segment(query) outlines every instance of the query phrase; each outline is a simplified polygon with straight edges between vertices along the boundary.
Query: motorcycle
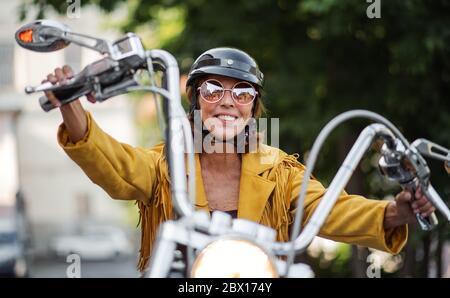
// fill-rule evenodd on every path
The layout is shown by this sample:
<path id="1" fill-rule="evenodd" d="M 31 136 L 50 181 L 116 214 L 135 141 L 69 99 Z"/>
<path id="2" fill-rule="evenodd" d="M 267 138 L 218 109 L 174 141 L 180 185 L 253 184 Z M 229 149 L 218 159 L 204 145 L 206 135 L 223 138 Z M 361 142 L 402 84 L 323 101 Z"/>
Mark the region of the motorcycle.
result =
<path id="1" fill-rule="evenodd" d="M 322 130 L 315 141 L 307 161 L 303 183 L 298 197 L 297 206 L 303 206 L 309 179 L 321 148 L 328 135 L 340 124 L 353 118 L 364 118 L 375 121 L 363 130 L 336 174 L 308 223 L 300 230 L 303 208 L 297 208 L 290 242 L 277 242 L 275 230 L 252 221 L 231 218 L 227 213 L 216 211 L 211 215 L 194 209 L 195 193 L 195 166 L 192 134 L 189 121 L 182 107 L 179 86 L 179 69 L 176 60 L 169 52 L 159 49 L 145 50 L 138 36 L 131 32 L 113 42 L 74 32 L 61 23 L 50 20 L 39 20 L 20 27 L 15 34 L 17 44 L 32 51 L 47 52 L 59 50 L 73 43 L 102 53 L 103 58 L 88 65 L 79 73 L 65 83 L 53 85 L 49 82 L 36 86 L 27 86 L 24 91 L 28 94 L 52 90 L 62 105 L 93 92 L 97 101 L 102 102 L 117 95 L 139 90 L 143 90 L 162 96 L 164 122 L 167 151 L 172 199 L 178 218 L 161 223 L 148 270 L 144 273 L 146 277 L 170 277 L 178 274 L 185 277 L 314 277 L 314 273 L 308 265 L 294 262 L 294 257 L 305 250 L 319 231 L 364 154 L 375 140 L 381 141 L 379 167 L 381 174 L 398 183 L 405 189 L 413 191 L 419 186 L 432 203 L 442 214 L 446 220 L 450 221 L 450 210 L 430 183 L 430 171 L 424 156 L 444 161 L 447 172 L 450 172 L 450 150 L 422 138 L 410 143 L 390 121 L 375 113 L 363 110 L 352 110 L 339 115 L 330 121 Z M 437 218 L 434 213 L 426 218 L 416 215 L 421 229 L 428 231 L 437 225 Z M 46 96 L 38 99 L 42 109 L 47 112 L 54 108 Z M 145 84 L 138 80 L 141 73 L 146 73 L 150 79 Z M 156 73 L 163 75 L 159 87 L 156 83 Z M 186 175 L 185 158 L 186 154 L 190 175 Z"/>

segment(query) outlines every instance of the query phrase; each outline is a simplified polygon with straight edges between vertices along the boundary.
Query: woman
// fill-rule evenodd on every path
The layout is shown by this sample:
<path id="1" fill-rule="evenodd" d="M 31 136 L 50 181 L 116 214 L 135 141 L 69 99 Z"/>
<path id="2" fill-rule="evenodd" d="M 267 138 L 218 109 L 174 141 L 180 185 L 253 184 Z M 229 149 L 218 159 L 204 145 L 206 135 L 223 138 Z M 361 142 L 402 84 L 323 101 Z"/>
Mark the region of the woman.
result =
<path id="1" fill-rule="evenodd" d="M 295 204 L 305 168 L 297 160 L 297 155 L 289 155 L 279 149 L 261 144 L 252 152 L 247 148 L 240 154 L 233 141 L 243 135 L 248 146 L 251 133 L 245 128 L 251 118 L 260 117 L 263 110 L 260 92 L 263 84 L 263 76 L 253 58 L 244 52 L 231 48 L 216 48 L 205 52 L 195 61 L 188 75 L 187 90 L 191 105 L 189 116 L 194 123 L 195 111 L 199 109 L 203 128 L 194 127 L 193 131 L 202 130 L 202 141 L 210 135 L 209 147 L 196 154 L 197 208 L 226 211 L 236 217 L 248 219 L 270 226 L 276 230 L 278 241 L 287 241 L 289 237 L 288 231 L 296 209 Z M 101 130 L 90 113 L 84 110 L 79 100 L 62 106 L 52 93 L 48 92 L 47 96 L 54 105 L 59 107 L 64 121 L 58 129 L 58 142 L 69 156 L 77 163 L 93 182 L 99 185 L 114 199 L 136 200 L 139 207 L 142 226 L 142 234 L 139 267 L 141 271 L 146 268 L 158 225 L 174 215 L 170 196 L 167 166 L 164 156 L 164 143 L 150 149 L 136 148 L 119 142 Z M 428 217 L 435 209 L 419 191 L 414 194 L 400 192 L 394 201 L 369 200 L 360 196 L 343 193 L 338 200 L 320 232 L 320 236 L 338 241 L 371 247 L 397 254 L 407 241 L 407 224 L 415 222 L 415 212 Z M 304 224 L 309 219 L 326 190 L 317 179 L 311 179 L 304 205 Z M 47 80 L 53 83 L 62 82 L 73 74 L 69 66 L 65 66 L 48 75 Z M 88 101 L 95 102 L 94 96 L 88 96 Z"/>

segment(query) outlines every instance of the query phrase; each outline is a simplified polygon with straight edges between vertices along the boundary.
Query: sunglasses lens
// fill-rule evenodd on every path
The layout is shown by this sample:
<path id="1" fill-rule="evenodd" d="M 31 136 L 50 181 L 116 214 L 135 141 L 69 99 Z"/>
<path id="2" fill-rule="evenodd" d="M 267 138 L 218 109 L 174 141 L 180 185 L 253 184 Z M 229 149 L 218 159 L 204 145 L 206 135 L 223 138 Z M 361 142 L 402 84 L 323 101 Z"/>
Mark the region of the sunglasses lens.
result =
<path id="1" fill-rule="evenodd" d="M 233 96 L 236 101 L 240 104 L 246 104 L 250 103 L 254 100 L 256 96 L 256 92 L 252 85 L 249 84 L 244 82 L 241 82 L 234 86 L 233 91 Z"/>
<path id="2" fill-rule="evenodd" d="M 208 80 L 204 82 L 203 82 L 200 89 L 200 93 L 204 100 L 208 101 L 209 102 L 215 102 L 219 101 L 222 97 L 224 92 L 224 90 L 220 83 L 217 81 L 212 80 Z"/>

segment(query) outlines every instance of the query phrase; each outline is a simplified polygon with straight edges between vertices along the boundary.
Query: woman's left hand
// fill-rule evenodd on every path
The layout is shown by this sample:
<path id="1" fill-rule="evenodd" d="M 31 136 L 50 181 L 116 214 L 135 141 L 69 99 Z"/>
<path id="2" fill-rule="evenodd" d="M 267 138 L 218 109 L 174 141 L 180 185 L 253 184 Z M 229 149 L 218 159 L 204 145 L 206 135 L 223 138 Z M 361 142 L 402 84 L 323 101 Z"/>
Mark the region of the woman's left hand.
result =
<path id="1" fill-rule="evenodd" d="M 416 219 L 415 214 L 419 213 L 425 218 L 432 214 L 435 210 L 434 206 L 429 202 L 427 198 L 422 192 L 419 187 L 414 194 L 414 199 L 409 191 L 403 191 L 397 194 L 395 200 L 389 203 L 386 210 L 384 222 L 384 228 L 386 229 L 395 227 L 400 226 L 406 224 L 412 224 L 417 222 Z"/>

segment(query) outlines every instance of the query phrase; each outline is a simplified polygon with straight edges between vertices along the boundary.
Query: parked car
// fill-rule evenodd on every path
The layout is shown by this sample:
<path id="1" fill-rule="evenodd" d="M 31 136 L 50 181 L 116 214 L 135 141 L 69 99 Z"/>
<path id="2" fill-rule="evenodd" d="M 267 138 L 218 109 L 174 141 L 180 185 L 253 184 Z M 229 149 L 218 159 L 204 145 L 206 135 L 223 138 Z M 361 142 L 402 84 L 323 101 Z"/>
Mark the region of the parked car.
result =
<path id="1" fill-rule="evenodd" d="M 73 235 L 62 235 L 55 238 L 52 244 L 52 250 L 57 256 L 66 258 L 69 254 L 78 254 L 82 260 L 110 260 L 121 256 L 130 255 L 133 251 L 132 246 L 124 230 L 116 227 L 98 226 L 90 226 L 82 229 L 81 233 Z"/>
<path id="2" fill-rule="evenodd" d="M 30 254 L 30 231 L 26 217 L 24 199 L 19 191 L 16 196 L 16 203 L 12 206 L 0 206 L 0 276 L 13 277 L 25 277 L 29 276 Z"/>

